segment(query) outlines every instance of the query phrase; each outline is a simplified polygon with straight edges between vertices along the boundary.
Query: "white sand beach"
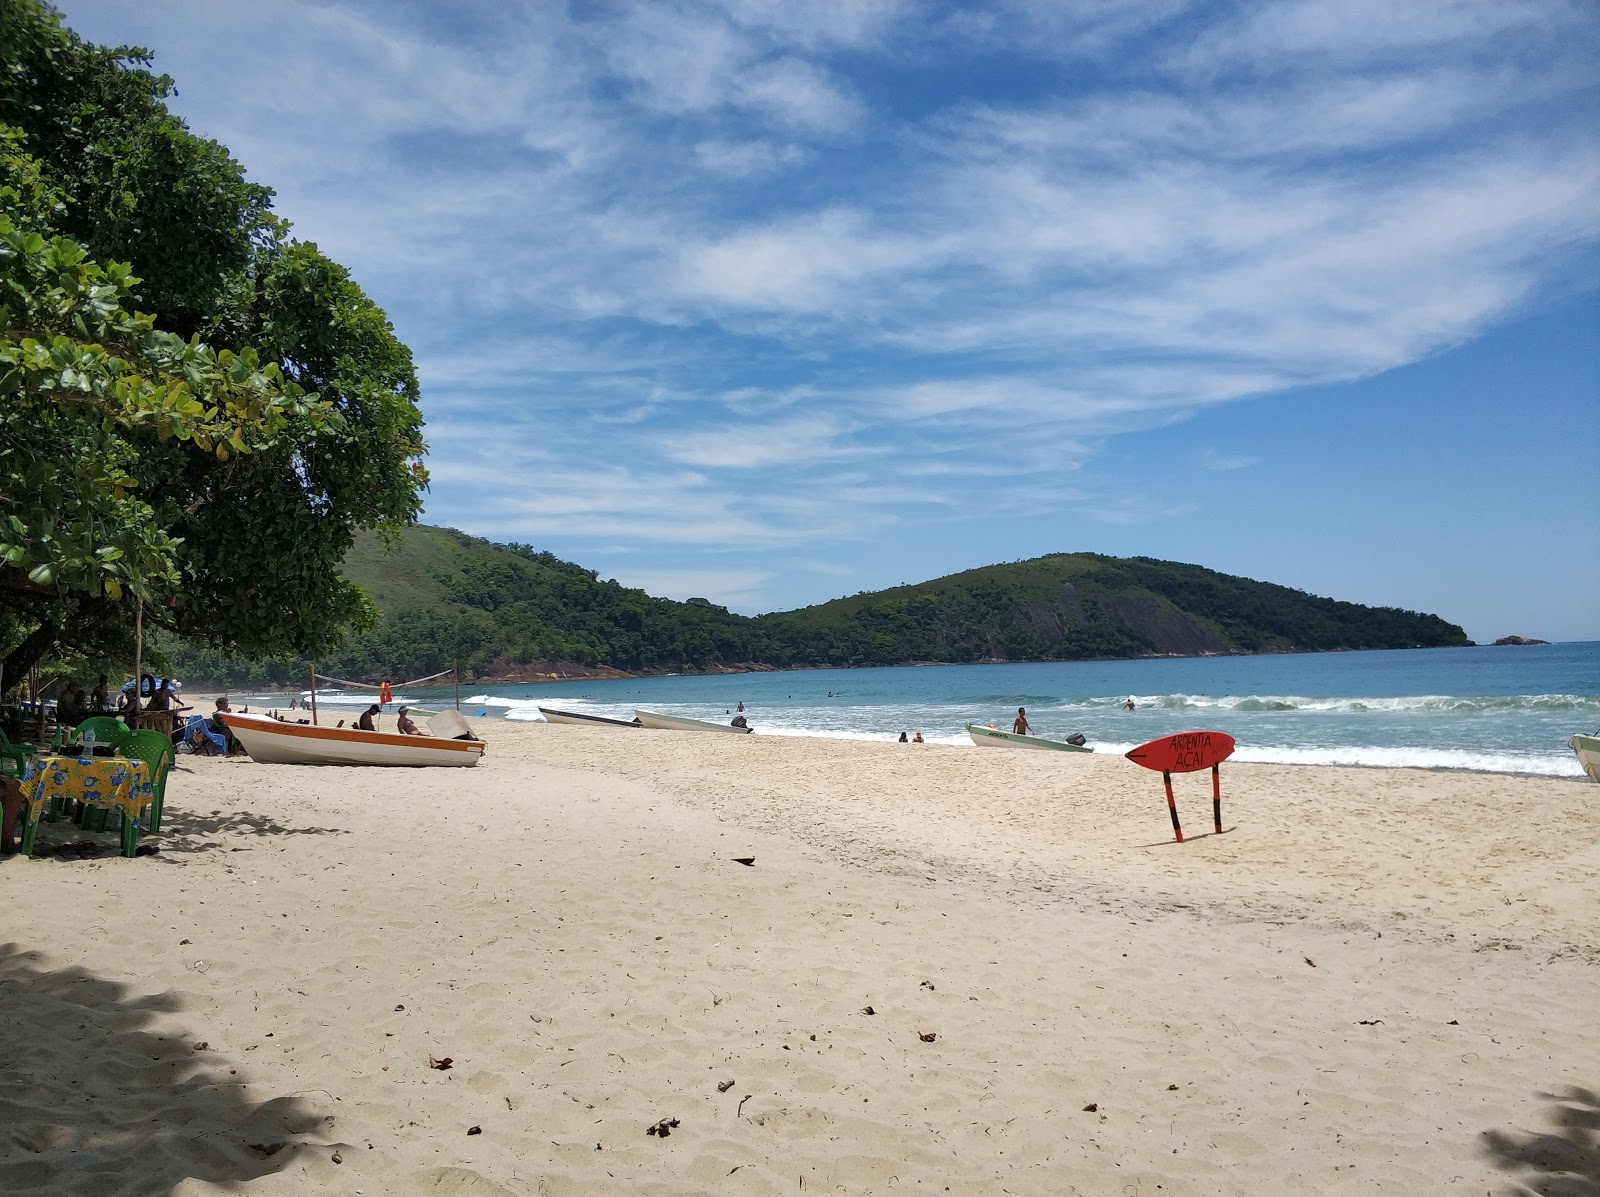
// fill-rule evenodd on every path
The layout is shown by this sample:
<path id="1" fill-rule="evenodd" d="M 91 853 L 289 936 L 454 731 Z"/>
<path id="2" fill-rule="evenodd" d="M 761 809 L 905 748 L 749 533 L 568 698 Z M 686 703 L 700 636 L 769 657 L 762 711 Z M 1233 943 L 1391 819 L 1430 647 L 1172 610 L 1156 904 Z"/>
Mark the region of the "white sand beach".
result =
<path id="1" fill-rule="evenodd" d="M 170 782 L 158 856 L 85 859 L 44 855 L 0 864 L 3 1127 L 0 1186 L 12 1194 L 991 1193 L 1195 1194 L 1580 1192 L 1597 1183 L 1593 1104 L 1600 1085 L 1600 793 L 1592 783 L 1414 771 L 1223 765 L 1224 835 L 1212 835 L 1208 774 L 1175 778 L 1188 843 L 1174 844 L 1159 778 L 1120 757 L 481 722 L 491 750 L 476 770 L 321 769 L 181 756 Z M 52 824 L 46 846 L 80 834 Z"/>

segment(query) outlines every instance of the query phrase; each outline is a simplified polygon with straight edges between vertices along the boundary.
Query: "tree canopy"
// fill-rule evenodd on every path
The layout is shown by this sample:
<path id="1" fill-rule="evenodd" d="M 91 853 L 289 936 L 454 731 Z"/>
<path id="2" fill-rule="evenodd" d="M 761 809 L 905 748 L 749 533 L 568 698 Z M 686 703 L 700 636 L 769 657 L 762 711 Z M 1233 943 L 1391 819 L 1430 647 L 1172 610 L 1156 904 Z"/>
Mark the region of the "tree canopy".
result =
<path id="1" fill-rule="evenodd" d="M 222 145 L 195 136 L 163 105 L 173 81 L 149 72 L 146 50 L 89 46 L 40 0 L 0 0 L 0 644 L 6 685 L 53 651 L 93 655 L 127 648 L 135 603 L 145 603 L 146 619 L 217 650 L 264 656 L 323 652 L 376 617 L 370 602 L 337 568 L 361 529 L 389 534 L 417 517 L 425 478 L 416 373 L 385 315 L 348 275 L 271 212 L 271 190 L 250 182 Z"/>

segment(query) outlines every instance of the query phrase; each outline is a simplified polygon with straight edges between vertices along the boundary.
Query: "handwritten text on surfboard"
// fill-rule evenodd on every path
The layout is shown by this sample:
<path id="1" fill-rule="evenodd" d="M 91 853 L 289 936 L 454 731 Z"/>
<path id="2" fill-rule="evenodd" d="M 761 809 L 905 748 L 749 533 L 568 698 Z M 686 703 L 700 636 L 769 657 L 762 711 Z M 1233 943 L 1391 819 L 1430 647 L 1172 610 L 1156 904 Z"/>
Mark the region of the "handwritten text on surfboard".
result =
<path id="1" fill-rule="evenodd" d="M 1218 731 L 1199 730 L 1177 734 L 1151 741 L 1127 753 L 1127 758 L 1145 767 L 1158 771 L 1179 773 L 1196 771 L 1211 767 L 1228 758 L 1234 750 L 1235 742 L 1232 736 Z"/>

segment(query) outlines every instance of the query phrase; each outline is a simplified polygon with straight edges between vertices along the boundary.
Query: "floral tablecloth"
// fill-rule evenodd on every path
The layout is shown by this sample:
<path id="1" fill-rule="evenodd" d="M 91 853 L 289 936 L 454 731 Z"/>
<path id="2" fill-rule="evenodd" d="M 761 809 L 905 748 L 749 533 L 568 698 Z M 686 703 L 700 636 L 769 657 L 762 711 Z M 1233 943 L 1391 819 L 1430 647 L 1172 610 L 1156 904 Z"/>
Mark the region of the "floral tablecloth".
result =
<path id="1" fill-rule="evenodd" d="M 95 807 L 123 811 L 124 817 L 136 820 L 153 801 L 151 774 L 145 762 L 121 757 L 40 756 L 33 761 L 23 783 L 25 814 L 28 821 L 37 822 L 47 803 L 57 795 Z"/>

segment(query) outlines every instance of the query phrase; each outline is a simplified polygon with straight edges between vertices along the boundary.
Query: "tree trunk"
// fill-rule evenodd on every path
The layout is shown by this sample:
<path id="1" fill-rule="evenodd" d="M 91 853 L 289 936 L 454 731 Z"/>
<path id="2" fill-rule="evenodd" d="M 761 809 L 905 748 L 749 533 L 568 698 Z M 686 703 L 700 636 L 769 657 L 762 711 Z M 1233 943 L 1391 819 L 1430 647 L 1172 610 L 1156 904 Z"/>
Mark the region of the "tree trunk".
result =
<path id="1" fill-rule="evenodd" d="M 23 638 L 21 643 L 7 653 L 4 659 L 4 677 L 14 685 L 20 683 L 32 668 L 56 646 L 64 629 L 62 624 L 48 620 Z"/>

